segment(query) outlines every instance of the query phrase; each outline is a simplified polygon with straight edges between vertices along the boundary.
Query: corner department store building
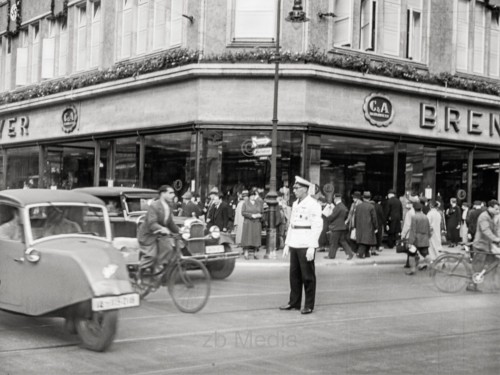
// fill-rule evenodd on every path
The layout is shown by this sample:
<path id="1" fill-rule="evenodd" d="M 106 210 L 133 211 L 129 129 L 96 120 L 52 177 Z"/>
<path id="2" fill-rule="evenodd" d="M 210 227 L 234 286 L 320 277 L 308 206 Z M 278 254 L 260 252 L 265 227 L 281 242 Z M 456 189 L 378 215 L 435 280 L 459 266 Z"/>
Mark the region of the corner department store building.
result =
<path id="1" fill-rule="evenodd" d="M 270 166 L 266 151 L 271 133 L 274 65 L 262 63 L 200 63 L 185 65 L 0 106 L 1 188 L 38 187 L 68 188 L 98 185 L 157 187 L 162 184 L 171 184 L 181 193 L 190 187 L 205 196 L 213 186 L 231 194 L 253 186 L 268 187 Z M 294 175 L 302 175 L 319 185 L 327 196 L 340 191 L 348 201 L 352 190 L 368 190 L 383 195 L 394 186 L 400 195 L 407 191 L 422 192 L 435 198 L 438 192 L 446 201 L 454 195 L 466 200 L 498 198 L 500 149 L 500 97 L 313 64 L 280 64 L 278 114 L 279 124 L 277 170 L 278 187 L 292 185 Z M 132 62 L 182 47 L 213 55 L 274 46 L 276 2 L 243 0 L 130 0 L 68 1 L 66 24 L 50 18 L 52 2 L 57 13 L 63 10 L 64 1 L 21 1 L 21 24 L 18 36 L 7 35 L 7 12 L 15 1 L 0 1 L 0 71 L 2 79 L 0 95 L 13 90 L 23 90 L 44 81 L 62 79 L 107 68 L 118 63 Z M 408 0 L 348 1 L 319 0 L 302 2 L 311 21 L 296 28 L 283 21 L 281 32 L 283 50 L 305 52 L 311 45 L 337 56 L 366 56 L 380 62 L 408 64 L 421 71 L 455 73 L 469 79 L 481 79 L 499 84 L 500 55 L 498 19 L 492 4 L 476 0 Z M 292 7 L 292 0 L 283 0 L 283 18 Z M 336 18 L 317 16 L 318 12 L 336 12 Z M 248 21 L 260 13 L 258 29 Z M 483 16 L 484 28 L 477 28 Z M 10 22 L 9 30 L 15 29 L 15 22 Z"/>

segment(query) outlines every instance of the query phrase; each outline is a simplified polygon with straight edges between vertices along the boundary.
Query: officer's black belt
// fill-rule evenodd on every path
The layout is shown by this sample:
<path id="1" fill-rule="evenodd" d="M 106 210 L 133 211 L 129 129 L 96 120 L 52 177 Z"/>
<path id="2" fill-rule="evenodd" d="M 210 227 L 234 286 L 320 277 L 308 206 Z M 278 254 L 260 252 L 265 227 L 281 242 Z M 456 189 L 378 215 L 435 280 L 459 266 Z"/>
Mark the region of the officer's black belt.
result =
<path id="1" fill-rule="evenodd" d="M 299 226 L 292 225 L 292 229 L 311 229 L 311 226 L 303 226 L 297 225 Z"/>

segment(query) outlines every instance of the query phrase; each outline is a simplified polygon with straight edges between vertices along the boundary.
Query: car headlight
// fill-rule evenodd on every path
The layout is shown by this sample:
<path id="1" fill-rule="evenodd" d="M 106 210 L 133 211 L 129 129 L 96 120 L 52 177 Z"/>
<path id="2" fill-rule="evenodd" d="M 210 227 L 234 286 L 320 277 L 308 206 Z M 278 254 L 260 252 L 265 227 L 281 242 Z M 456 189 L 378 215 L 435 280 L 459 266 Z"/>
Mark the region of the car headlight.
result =
<path id="1" fill-rule="evenodd" d="M 220 229 L 216 226 L 212 226 L 209 230 L 210 234 L 212 237 L 212 238 L 217 239 L 220 237 Z"/>

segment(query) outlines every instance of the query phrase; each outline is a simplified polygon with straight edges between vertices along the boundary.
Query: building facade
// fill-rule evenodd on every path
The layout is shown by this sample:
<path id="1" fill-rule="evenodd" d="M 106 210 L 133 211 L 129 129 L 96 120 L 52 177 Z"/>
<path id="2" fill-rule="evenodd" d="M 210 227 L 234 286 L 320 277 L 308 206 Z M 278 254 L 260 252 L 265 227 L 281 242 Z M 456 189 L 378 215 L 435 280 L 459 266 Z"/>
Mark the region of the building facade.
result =
<path id="1" fill-rule="evenodd" d="M 448 201 L 452 196 L 467 201 L 499 197 L 500 96 L 486 89 L 500 83 L 500 34 L 498 4 L 493 0 L 302 0 L 309 22 L 294 25 L 284 20 L 296 1 L 281 0 L 281 25 L 277 31 L 278 1 L 264 0 L 0 0 L 0 184 L 2 188 L 42 187 L 62 189 L 98 185 L 157 187 L 168 182 L 181 194 L 189 188 L 204 196 L 214 186 L 230 195 L 249 187 L 269 188 L 272 119 L 274 94 L 274 65 L 261 57 L 272 56 L 278 30 L 283 54 L 279 72 L 277 176 L 278 188 L 292 184 L 294 176 L 300 174 L 316 183 L 327 197 L 338 191 L 348 199 L 353 190 L 367 190 L 384 196 L 389 188 L 396 188 L 399 195 L 412 191 Z M 442 84 L 443 77 L 462 86 Z M 335 65 L 325 63 L 325 59 L 336 60 Z"/>

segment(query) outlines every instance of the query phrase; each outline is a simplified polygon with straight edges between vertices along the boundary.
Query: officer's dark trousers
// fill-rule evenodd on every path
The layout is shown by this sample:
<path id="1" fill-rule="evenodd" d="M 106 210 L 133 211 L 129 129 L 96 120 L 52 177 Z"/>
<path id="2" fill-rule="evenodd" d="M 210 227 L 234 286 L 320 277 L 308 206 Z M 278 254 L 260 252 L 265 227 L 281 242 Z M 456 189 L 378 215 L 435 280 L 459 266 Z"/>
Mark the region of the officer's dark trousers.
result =
<path id="1" fill-rule="evenodd" d="M 294 248 L 290 247 L 290 274 L 289 272 L 291 290 L 290 294 L 289 305 L 300 309 L 302 297 L 302 288 L 304 288 L 305 294 L 305 301 L 304 308 L 314 309 L 315 299 L 316 284 L 315 267 L 314 260 L 310 261 L 307 261 L 306 256 L 307 248 Z"/>

